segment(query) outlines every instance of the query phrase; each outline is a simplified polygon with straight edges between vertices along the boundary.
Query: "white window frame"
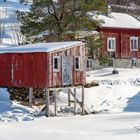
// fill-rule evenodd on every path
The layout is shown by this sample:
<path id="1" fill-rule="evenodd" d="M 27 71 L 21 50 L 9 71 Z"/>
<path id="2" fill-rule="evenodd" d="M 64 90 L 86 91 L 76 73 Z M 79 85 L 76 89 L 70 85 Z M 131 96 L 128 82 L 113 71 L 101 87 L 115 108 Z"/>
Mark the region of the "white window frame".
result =
<path id="1" fill-rule="evenodd" d="M 88 69 L 92 69 L 93 67 L 93 59 L 87 59 L 86 67 Z M 89 67 L 87 64 L 87 63 L 89 63 Z"/>
<path id="2" fill-rule="evenodd" d="M 75 65 L 75 70 L 77 70 L 75 71 L 80 70 L 80 66 L 81 68 L 80 63 L 80 56 L 75 56 L 75 63 L 74 61 Z M 78 57 L 79 63 L 78 62 L 79 68 L 77 68 L 76 67 L 76 60 Z"/>
<path id="3" fill-rule="evenodd" d="M 60 70 L 60 56 L 54 56 L 53 58 L 53 72 L 59 72 Z M 55 68 L 54 63 L 55 61 L 54 60 L 57 59 L 58 63 L 58 68 Z"/>
<path id="4" fill-rule="evenodd" d="M 140 38 L 132 36 L 131 38 L 130 36 L 130 50 L 133 51 L 138 51 L 138 50 L 139 45 L 138 40 Z M 134 46 L 134 39 L 136 41 L 136 45 L 135 48 L 131 48 Z M 133 40 L 133 44 L 132 46 L 132 42 Z"/>
<path id="5" fill-rule="evenodd" d="M 116 38 L 114 37 L 111 37 L 107 38 L 107 50 L 110 52 L 115 52 L 116 50 Z M 109 43 L 111 40 L 111 44 L 112 46 L 114 41 L 114 47 L 110 48 L 109 47 Z"/>

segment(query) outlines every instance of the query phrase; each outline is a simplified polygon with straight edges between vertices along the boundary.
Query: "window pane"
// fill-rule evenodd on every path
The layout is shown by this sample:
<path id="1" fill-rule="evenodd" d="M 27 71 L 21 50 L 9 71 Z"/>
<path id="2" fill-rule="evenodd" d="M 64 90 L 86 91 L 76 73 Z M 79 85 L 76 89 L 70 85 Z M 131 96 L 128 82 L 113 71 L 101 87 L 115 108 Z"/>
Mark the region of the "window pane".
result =
<path id="1" fill-rule="evenodd" d="M 58 58 L 54 58 L 54 69 L 58 69 Z"/>
<path id="2" fill-rule="evenodd" d="M 112 49 L 115 49 L 115 40 L 112 40 L 113 44 L 112 42 Z"/>
<path id="3" fill-rule="evenodd" d="M 131 45 L 131 50 L 137 50 L 138 48 L 138 38 L 136 37 L 132 37 L 130 41 Z"/>
<path id="4" fill-rule="evenodd" d="M 89 68 L 89 60 L 87 60 L 87 68 Z"/>
<path id="5" fill-rule="evenodd" d="M 137 49 L 137 40 L 135 38 L 134 43 L 134 49 Z"/>
<path id="6" fill-rule="evenodd" d="M 134 49 L 133 43 L 133 39 L 131 39 L 131 49 Z"/>
<path id="7" fill-rule="evenodd" d="M 109 42 L 109 49 L 111 49 L 111 44 L 112 44 L 110 39 Z"/>
<path id="8" fill-rule="evenodd" d="M 92 60 L 90 60 L 90 66 L 88 67 L 92 68 Z"/>
<path id="9" fill-rule="evenodd" d="M 115 38 L 108 38 L 108 49 L 112 51 L 115 51 L 116 46 L 116 42 Z"/>
<path id="10" fill-rule="evenodd" d="M 76 60 L 75 64 L 76 62 L 76 69 L 79 69 L 80 68 L 79 63 L 79 58 L 77 56 L 75 62 Z"/>

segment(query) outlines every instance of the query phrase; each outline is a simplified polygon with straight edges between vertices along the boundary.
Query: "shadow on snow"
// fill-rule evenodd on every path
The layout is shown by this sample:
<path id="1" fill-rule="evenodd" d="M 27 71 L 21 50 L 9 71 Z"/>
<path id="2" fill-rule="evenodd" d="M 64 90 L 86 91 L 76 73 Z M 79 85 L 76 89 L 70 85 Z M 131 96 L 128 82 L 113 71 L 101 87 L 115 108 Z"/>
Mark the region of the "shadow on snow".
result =
<path id="1" fill-rule="evenodd" d="M 130 98 L 129 99 L 127 103 L 127 105 L 124 109 L 124 112 L 140 112 L 140 93 L 139 91 L 136 95 Z"/>

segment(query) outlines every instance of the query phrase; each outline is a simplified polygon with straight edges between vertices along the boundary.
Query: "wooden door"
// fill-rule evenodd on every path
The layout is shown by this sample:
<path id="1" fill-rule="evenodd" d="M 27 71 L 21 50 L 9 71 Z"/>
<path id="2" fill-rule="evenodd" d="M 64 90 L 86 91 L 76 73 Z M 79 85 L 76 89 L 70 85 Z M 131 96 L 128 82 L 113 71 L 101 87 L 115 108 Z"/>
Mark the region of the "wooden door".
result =
<path id="1" fill-rule="evenodd" d="M 68 56 L 63 56 L 62 59 L 62 85 L 64 86 L 73 84 L 72 83 L 72 57 Z"/>

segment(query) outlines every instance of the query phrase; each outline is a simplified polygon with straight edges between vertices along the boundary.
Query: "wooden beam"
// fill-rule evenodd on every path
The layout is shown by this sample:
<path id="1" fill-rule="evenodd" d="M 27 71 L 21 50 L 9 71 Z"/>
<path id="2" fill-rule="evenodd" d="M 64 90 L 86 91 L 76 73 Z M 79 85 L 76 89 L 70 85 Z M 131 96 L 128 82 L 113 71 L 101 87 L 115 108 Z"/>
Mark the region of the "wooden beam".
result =
<path id="1" fill-rule="evenodd" d="M 74 113 L 76 116 L 77 112 L 77 106 L 76 105 L 77 101 L 77 97 L 76 88 L 74 88 Z"/>
<path id="2" fill-rule="evenodd" d="M 84 90 L 84 86 L 82 86 L 82 114 L 83 116 L 85 112 L 84 105 L 84 92 L 85 94 Z"/>
<path id="3" fill-rule="evenodd" d="M 32 107 L 33 103 L 33 88 L 29 88 L 29 106 Z"/>
<path id="4" fill-rule="evenodd" d="M 78 103 L 80 107 L 82 107 L 82 103 L 80 102 L 78 98 L 77 99 L 77 103 Z M 89 112 L 84 106 L 84 112 L 87 114 L 89 114 Z M 69 90 L 71 95 L 74 97 L 74 93 L 70 90 Z"/>
<path id="5" fill-rule="evenodd" d="M 68 89 L 68 106 L 71 106 L 70 93 L 70 89 Z"/>
<path id="6" fill-rule="evenodd" d="M 57 90 L 55 88 L 54 93 L 54 103 L 55 101 L 54 105 L 55 111 L 55 116 L 57 116 Z"/>
<path id="7" fill-rule="evenodd" d="M 50 117 L 50 107 L 49 109 L 50 103 L 50 99 L 49 92 L 50 94 L 50 89 L 48 89 L 50 88 L 46 89 L 46 117 Z"/>

